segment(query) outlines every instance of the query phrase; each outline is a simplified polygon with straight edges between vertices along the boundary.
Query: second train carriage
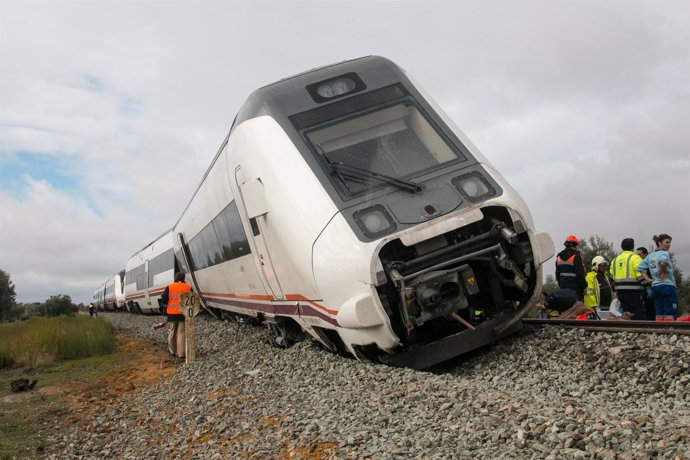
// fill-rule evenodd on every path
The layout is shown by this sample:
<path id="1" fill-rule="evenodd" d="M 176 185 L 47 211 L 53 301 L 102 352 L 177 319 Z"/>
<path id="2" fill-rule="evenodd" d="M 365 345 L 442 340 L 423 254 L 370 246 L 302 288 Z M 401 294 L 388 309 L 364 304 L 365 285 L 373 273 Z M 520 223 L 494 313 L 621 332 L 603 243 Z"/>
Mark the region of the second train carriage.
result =
<path id="1" fill-rule="evenodd" d="M 104 309 L 109 310 L 120 311 L 125 310 L 126 306 L 125 300 L 124 285 L 125 270 L 122 270 L 112 277 L 104 284 L 103 303 Z"/>
<path id="2" fill-rule="evenodd" d="M 521 318 L 534 303 L 541 288 L 541 264 L 553 255 L 553 243 L 547 234 L 535 232 L 528 208 L 518 194 L 399 66 L 383 58 L 372 56 L 316 69 L 256 90 L 240 110 L 227 137 L 173 231 L 176 254 L 192 276 L 188 277 L 208 307 L 266 319 L 282 345 L 304 332 L 331 349 L 346 351 L 359 358 L 418 368 L 426 367 L 482 346 L 521 328 Z"/>
<path id="3" fill-rule="evenodd" d="M 173 250 L 173 233 L 169 230 L 130 257 L 126 264 L 125 283 L 125 299 L 127 308 L 130 312 L 147 313 L 159 313 L 159 301 L 164 288 L 173 281 L 177 268 Z"/>
<path id="4" fill-rule="evenodd" d="M 92 298 L 92 303 L 95 309 L 100 311 L 104 310 L 105 288 L 105 282 L 94 291 Z"/>

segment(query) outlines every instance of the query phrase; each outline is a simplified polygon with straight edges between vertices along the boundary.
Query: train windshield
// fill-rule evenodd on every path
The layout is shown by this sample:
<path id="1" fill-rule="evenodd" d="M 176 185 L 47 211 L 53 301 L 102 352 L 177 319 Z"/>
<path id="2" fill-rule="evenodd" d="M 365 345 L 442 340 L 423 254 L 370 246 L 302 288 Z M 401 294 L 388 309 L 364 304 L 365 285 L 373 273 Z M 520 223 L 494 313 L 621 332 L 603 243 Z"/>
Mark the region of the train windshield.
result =
<path id="1" fill-rule="evenodd" d="M 305 132 L 305 136 L 316 152 L 320 154 L 333 172 L 330 176 L 342 194 L 352 196 L 360 195 L 372 189 L 387 185 L 394 185 L 413 191 L 418 188 L 412 179 L 449 163 L 465 159 L 462 155 L 452 148 L 409 97 L 401 101 L 378 109 L 341 118 Z"/>

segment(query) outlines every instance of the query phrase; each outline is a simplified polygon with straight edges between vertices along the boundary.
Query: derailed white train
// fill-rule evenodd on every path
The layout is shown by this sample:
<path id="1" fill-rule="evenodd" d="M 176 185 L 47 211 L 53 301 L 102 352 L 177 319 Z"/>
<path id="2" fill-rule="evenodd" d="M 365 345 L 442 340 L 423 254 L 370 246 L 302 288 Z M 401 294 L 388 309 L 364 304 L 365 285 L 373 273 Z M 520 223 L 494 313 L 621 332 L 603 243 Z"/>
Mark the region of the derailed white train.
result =
<path id="1" fill-rule="evenodd" d="M 529 210 L 518 194 L 400 67 L 383 58 L 371 56 L 305 72 L 257 90 L 246 101 L 202 181 L 173 230 L 176 257 L 207 307 L 257 317 L 268 322 L 281 344 L 287 344 L 305 332 L 331 350 L 348 352 L 359 358 L 421 369 L 490 343 L 521 328 L 521 318 L 535 302 L 541 289 L 541 264 L 553 255 L 553 243 L 547 234 L 535 232 Z"/>

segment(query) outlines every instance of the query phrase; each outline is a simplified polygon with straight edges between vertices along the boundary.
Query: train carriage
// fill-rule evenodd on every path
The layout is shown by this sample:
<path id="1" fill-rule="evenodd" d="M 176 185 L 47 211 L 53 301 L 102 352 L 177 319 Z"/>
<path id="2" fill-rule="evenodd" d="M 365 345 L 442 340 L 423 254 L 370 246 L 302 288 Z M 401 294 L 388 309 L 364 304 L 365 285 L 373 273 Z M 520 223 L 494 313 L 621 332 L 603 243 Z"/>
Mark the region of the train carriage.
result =
<path id="1" fill-rule="evenodd" d="M 107 281 L 104 286 L 104 295 L 103 302 L 106 310 L 121 311 L 125 310 L 126 306 L 125 303 L 124 282 L 125 270 L 122 270 Z"/>
<path id="2" fill-rule="evenodd" d="M 246 101 L 202 181 L 171 233 L 175 252 L 207 307 L 266 319 L 279 343 L 286 344 L 305 333 L 332 350 L 348 352 L 361 359 L 381 361 L 394 365 L 424 368 L 489 343 L 521 328 L 521 318 L 536 301 L 541 289 L 541 264 L 553 255 L 553 244 L 548 234 L 536 232 L 527 206 L 507 182 L 404 71 L 385 58 L 370 56 L 306 72 L 256 90 Z"/>
<path id="3" fill-rule="evenodd" d="M 125 272 L 125 284 L 124 288 L 126 307 L 130 312 L 159 314 L 160 310 L 159 300 L 164 289 L 169 283 L 173 282 L 174 274 L 177 270 L 173 249 L 173 232 L 169 230 L 131 256 L 127 262 Z"/>
<path id="4" fill-rule="evenodd" d="M 92 303 L 95 309 L 101 311 L 105 310 L 105 282 L 99 288 L 95 290 L 92 299 Z"/>

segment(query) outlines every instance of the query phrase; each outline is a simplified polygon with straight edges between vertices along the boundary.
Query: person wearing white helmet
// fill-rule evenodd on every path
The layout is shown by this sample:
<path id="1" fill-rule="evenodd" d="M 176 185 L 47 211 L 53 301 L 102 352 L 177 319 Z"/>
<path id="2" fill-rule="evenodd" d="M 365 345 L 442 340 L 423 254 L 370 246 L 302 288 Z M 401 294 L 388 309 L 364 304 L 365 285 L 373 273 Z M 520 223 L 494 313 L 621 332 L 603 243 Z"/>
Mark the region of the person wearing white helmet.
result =
<path id="1" fill-rule="evenodd" d="M 590 309 L 597 307 L 608 309 L 613 298 L 613 284 L 608 276 L 608 263 L 604 257 L 600 256 L 596 256 L 592 259 L 591 270 L 586 276 L 587 284 L 584 300 L 585 306 Z"/>

